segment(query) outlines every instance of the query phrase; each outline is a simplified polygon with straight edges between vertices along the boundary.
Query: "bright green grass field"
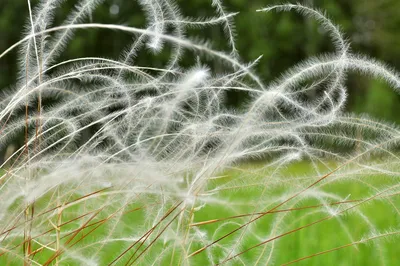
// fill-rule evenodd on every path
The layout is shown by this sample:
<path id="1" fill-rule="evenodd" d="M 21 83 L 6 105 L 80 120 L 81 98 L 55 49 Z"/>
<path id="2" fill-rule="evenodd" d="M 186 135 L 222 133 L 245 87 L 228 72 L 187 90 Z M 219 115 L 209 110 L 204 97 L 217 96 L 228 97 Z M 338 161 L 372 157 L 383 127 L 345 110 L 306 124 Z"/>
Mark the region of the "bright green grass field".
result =
<path id="1" fill-rule="evenodd" d="M 281 265 L 298 259 L 346 245 L 372 236 L 373 231 L 380 234 L 399 230 L 400 220 L 400 195 L 388 192 L 389 197 L 378 197 L 370 201 L 361 204 L 354 209 L 364 216 L 363 218 L 354 212 L 348 210 L 338 217 L 321 222 L 281 237 L 267 245 L 262 245 L 240 256 L 246 259 L 247 265 L 251 265 L 264 248 L 268 249 L 274 247 L 273 256 L 270 261 L 270 265 Z M 394 236 L 381 238 L 316 256 L 294 263 L 293 265 L 315 266 L 364 265 L 400 265 L 400 239 L 396 233 Z M 326 182 L 322 187 L 323 191 L 338 195 L 348 200 L 365 199 L 380 193 L 376 191 L 398 184 L 395 180 L 389 177 L 377 175 L 369 176 L 359 175 L 347 181 Z M 286 222 L 278 235 L 313 223 L 330 215 L 321 208 L 302 209 L 289 212 L 285 218 Z M 198 221 L 207 220 L 234 215 L 227 210 L 223 210 L 219 207 L 215 208 L 207 207 L 196 215 Z M 268 214 L 262 218 L 256 231 L 261 237 L 272 230 L 271 226 L 276 214 Z M 284 176 L 296 176 L 303 172 L 305 176 L 311 167 L 308 163 L 302 162 L 294 165 L 285 170 Z M 251 198 L 257 199 L 258 195 L 251 190 L 237 190 L 234 196 L 231 191 L 228 196 L 239 201 L 247 201 Z M 296 208 L 319 205 L 321 201 L 308 199 L 297 204 Z M 268 191 L 265 195 L 270 197 L 275 195 L 280 195 L 284 189 L 279 186 Z M 245 250 L 259 243 L 250 241 L 239 250 Z M 216 229 L 216 225 L 205 225 L 206 230 L 211 233 Z M 233 226 L 218 235 L 223 235 L 238 226 Z M 355 202 L 349 205 L 341 204 L 342 210 L 355 204 Z M 254 211 L 245 207 L 241 212 L 248 213 Z M 247 222 L 249 218 L 238 220 L 240 225 Z M 266 211 L 280 202 L 279 201 L 263 209 Z M 277 209 L 291 208 L 287 204 Z M 231 261 L 227 265 L 242 265 Z M 340 210 L 338 205 L 333 205 L 332 209 Z M 237 173 L 233 172 L 229 173 L 232 178 Z M 311 180 L 301 184 L 312 184 Z M 364 220 L 369 219 L 370 225 Z M 267 251 L 264 256 L 268 255 Z"/>
<path id="2" fill-rule="evenodd" d="M 270 261 L 270 265 L 281 265 L 297 259 L 342 246 L 360 239 L 371 236 L 372 230 L 376 230 L 376 233 L 384 233 L 390 230 L 395 231 L 399 229 L 400 216 L 396 209 L 400 207 L 400 196 L 392 195 L 388 197 L 381 197 L 362 204 L 356 208 L 370 221 L 370 225 L 354 212 L 345 213 L 339 217 L 324 221 L 294 232 L 247 252 L 240 256 L 247 265 L 254 265 L 254 262 L 263 251 L 263 256 L 268 256 L 269 252 L 273 247 L 273 255 Z M 351 246 L 294 263 L 293 265 L 319 266 L 376 265 L 400 265 L 400 238 L 396 235 L 388 238 L 382 238 Z M 249 208 L 249 204 L 243 204 L 259 199 L 261 190 L 257 187 L 252 189 L 240 189 L 223 193 L 222 196 L 236 203 L 234 209 L 207 205 L 196 213 L 194 222 L 199 222 L 252 212 L 256 209 Z M 324 191 L 334 193 L 350 200 L 367 198 L 374 195 L 374 189 L 382 189 L 396 183 L 393 179 L 380 176 L 371 176 L 367 177 L 359 176 L 357 181 L 327 183 Z M 310 224 L 330 215 L 327 211 L 321 211 L 324 207 L 315 207 L 287 212 L 283 217 L 283 222 L 278 235 Z M 259 238 L 264 239 L 275 236 L 273 226 L 278 214 L 274 213 L 265 216 L 257 222 L 253 229 Z M 132 243 L 126 242 L 115 242 L 105 245 L 99 255 L 99 261 L 105 266 Z M 215 234 L 213 240 L 237 228 L 237 224 L 228 224 L 216 231 L 220 223 L 213 223 L 198 227 L 209 235 Z M 138 224 L 144 216 L 146 212 L 139 211 L 132 214 L 125 215 L 122 219 L 122 227 L 118 229 L 122 234 Z M 310 164 L 302 162 L 294 165 L 285 170 L 287 176 L 306 172 Z M 100 227 L 78 245 L 84 246 L 106 234 L 105 227 Z M 0 258 L 0 265 L 21 265 L 21 260 L 16 259 L 14 255 L 5 253 Z M 178 252 L 173 260 L 168 256 L 153 265 L 178 265 L 180 255 Z M 147 259 L 158 255 L 163 249 L 162 243 L 157 243 L 148 250 Z M 285 187 L 271 186 L 264 197 L 280 196 Z M 192 265 L 208 265 L 204 252 L 193 257 Z M 260 239 L 250 238 L 244 241 L 238 250 L 244 250 L 259 243 Z M 294 207 L 299 208 L 321 204 L 318 200 L 308 199 L 298 203 Z M 42 264 L 51 256 L 52 252 L 41 252 L 34 258 Z M 233 179 L 240 174 L 232 170 L 226 173 L 226 180 L 217 180 L 219 184 Z M 230 219 L 240 225 L 249 221 L 249 217 Z M 65 261 L 60 265 L 83 265 L 85 264 Z M 227 237 L 221 244 L 232 244 L 232 238 Z M 137 265 L 151 265 L 148 260 L 141 260 Z M 231 260 L 225 265 L 243 265 L 235 261 Z M 123 259 L 114 265 L 125 265 L 127 259 Z M 192 252 L 203 245 L 193 245 Z M 284 205 L 278 209 L 290 208 L 290 205 Z M 265 206 L 264 212 L 275 205 Z M 333 210 L 344 206 L 332 206 Z M 147 246 L 143 245 L 142 250 Z"/>

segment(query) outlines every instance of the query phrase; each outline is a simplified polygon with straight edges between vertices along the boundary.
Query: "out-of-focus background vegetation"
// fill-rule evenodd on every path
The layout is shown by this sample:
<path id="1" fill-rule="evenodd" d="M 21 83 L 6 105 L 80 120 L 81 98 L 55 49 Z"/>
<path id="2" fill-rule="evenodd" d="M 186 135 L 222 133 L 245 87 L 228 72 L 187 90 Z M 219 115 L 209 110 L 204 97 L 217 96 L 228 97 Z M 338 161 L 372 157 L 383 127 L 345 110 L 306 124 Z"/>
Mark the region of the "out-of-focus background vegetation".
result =
<path id="1" fill-rule="evenodd" d="M 272 0 L 224 0 L 228 12 L 241 12 L 235 18 L 237 37 L 237 47 L 243 60 L 250 61 L 263 54 L 262 59 L 256 67 L 258 72 L 266 82 L 278 77 L 281 73 L 301 60 L 321 53 L 333 51 L 332 45 L 328 37 L 315 21 L 292 12 L 288 13 L 256 13 L 255 10 L 270 5 L 283 2 Z M 353 51 L 363 53 L 387 63 L 395 68 L 400 70 L 400 17 L 398 13 L 400 9 L 400 0 L 306 0 L 302 2 L 325 10 L 336 23 L 341 26 L 352 46 Z M 349 99 L 347 105 L 348 112 L 367 113 L 373 117 L 400 123 L 400 97 L 382 82 L 355 75 L 349 77 Z M 67 50 L 60 59 L 73 58 L 81 56 L 93 56 L 118 57 L 132 38 L 128 34 L 104 30 L 86 30 L 77 32 Z M 26 0 L 1 0 L 0 5 L 0 51 L 3 51 L 21 38 L 23 26 L 28 20 L 28 9 Z M 143 28 L 146 24 L 143 12 L 137 2 L 132 0 L 107 0 L 96 10 L 91 19 L 95 22 L 124 24 Z M 216 13 L 211 6 L 211 0 L 178 0 L 177 4 L 181 7 L 183 15 L 199 17 L 211 16 Z M 15 84 L 18 71 L 16 52 L 0 60 L 0 89 L 4 89 Z M 216 49 L 228 49 L 221 26 L 204 30 L 194 30 L 194 35 L 210 41 Z M 57 11 L 55 25 L 61 24 L 70 10 L 76 4 L 76 0 L 66 0 Z M 136 60 L 137 64 L 148 65 L 152 54 L 143 54 Z M 243 95 L 231 94 L 229 99 L 230 103 L 237 105 L 241 102 Z M 167 60 L 170 51 L 165 48 L 165 56 Z M 33 7 L 39 0 L 32 0 Z M 185 65 L 185 58 L 181 63 Z"/>

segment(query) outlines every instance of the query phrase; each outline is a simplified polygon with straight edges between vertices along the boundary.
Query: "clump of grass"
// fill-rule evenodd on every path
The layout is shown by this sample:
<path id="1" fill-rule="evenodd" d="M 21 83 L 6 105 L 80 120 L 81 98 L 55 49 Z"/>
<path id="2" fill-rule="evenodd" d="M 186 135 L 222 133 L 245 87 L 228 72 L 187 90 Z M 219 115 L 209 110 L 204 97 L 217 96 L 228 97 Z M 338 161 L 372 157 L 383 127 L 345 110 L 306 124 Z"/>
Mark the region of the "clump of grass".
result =
<path id="1" fill-rule="evenodd" d="M 294 11 L 318 20 L 328 33 L 335 47 L 334 52 L 309 59 L 287 71 L 279 79 L 266 83 L 252 70 L 256 62 L 244 63 L 236 50 L 233 17 L 239 14 L 227 12 L 219 0 L 213 1 L 217 17 L 204 19 L 182 17 L 177 5 L 170 0 L 140 0 L 148 19 L 147 28 L 84 22 L 102 1 L 96 0 L 81 0 L 62 25 L 53 25 L 53 16 L 61 0 L 44 0 L 32 9 L 28 0 L 30 19 L 23 39 L 0 54 L 0 59 L 15 49 L 19 49 L 20 75 L 14 90 L 7 92 L 0 102 L 0 145 L 4 147 L 22 132 L 25 136 L 25 144 L 14 152 L 2 166 L 9 165 L 0 179 L 0 260 L 28 265 L 165 265 L 240 264 L 247 265 L 270 264 L 277 260 L 279 240 L 292 237 L 298 232 L 335 221 L 343 233 L 345 244 L 287 262 L 292 263 L 373 241 L 380 259 L 385 260 L 380 240 L 399 234 L 399 228 L 378 228 L 372 216 L 362 209 L 369 203 L 378 200 L 389 206 L 393 216 L 400 214 L 394 199 L 399 193 L 399 158 L 396 152 L 400 135 L 397 126 L 343 113 L 347 95 L 345 80 L 348 72 L 354 71 L 385 80 L 397 91 L 400 87 L 400 77 L 394 70 L 368 57 L 353 53 L 338 27 L 321 12 L 308 6 L 287 4 L 258 9 L 262 16 L 271 11 Z M 132 34 L 134 40 L 118 58 L 88 57 L 60 61 L 59 57 L 77 29 L 83 30 L 106 29 Z M 185 34 L 190 27 L 206 27 L 219 24 L 225 29 L 229 51 L 214 50 L 211 43 L 207 44 L 192 40 Z M 169 61 L 164 67 L 144 66 L 135 64 L 135 56 L 147 48 L 158 54 L 166 44 L 173 46 Z M 243 91 L 251 96 L 241 111 L 228 109 L 224 103 L 229 90 Z M 365 191 L 360 198 L 333 190 L 337 184 L 354 185 Z M 369 235 L 360 236 L 345 223 L 349 215 L 368 228 Z M 309 170 L 294 174 L 285 170 L 289 165 L 302 160 L 309 161 Z M 182 68 L 179 58 L 188 51 L 198 57 L 192 67 Z M 260 166 L 242 167 L 242 162 L 262 158 Z M 214 60 L 224 65 L 223 70 L 215 70 L 208 63 Z M 58 99 L 51 106 L 43 104 L 45 99 Z M 307 224 L 298 225 L 300 219 L 311 219 Z M 309 91 L 321 92 L 311 97 Z M 302 211 L 300 218 L 293 214 Z"/>

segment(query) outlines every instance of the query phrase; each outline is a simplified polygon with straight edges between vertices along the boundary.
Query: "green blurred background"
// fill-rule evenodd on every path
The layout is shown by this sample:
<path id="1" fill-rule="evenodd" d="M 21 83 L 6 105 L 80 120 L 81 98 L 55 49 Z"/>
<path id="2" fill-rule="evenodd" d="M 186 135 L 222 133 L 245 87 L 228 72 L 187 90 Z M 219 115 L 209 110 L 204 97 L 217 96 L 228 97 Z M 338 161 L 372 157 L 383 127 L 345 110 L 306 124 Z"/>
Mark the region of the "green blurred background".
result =
<path id="1" fill-rule="evenodd" d="M 262 55 L 264 56 L 257 66 L 257 71 L 267 83 L 277 77 L 284 71 L 305 58 L 322 53 L 333 51 L 330 39 L 314 20 L 303 17 L 295 13 L 256 13 L 255 10 L 270 5 L 283 2 L 272 0 L 224 0 L 227 12 L 241 12 L 235 18 L 237 37 L 237 47 L 244 61 L 251 61 Z M 324 10 L 342 29 L 351 43 L 353 51 L 369 55 L 387 63 L 400 71 L 400 17 L 398 13 L 400 9 L 400 0 L 306 0 L 301 3 L 309 4 Z M 400 96 L 381 82 L 351 73 L 348 80 L 349 98 L 347 105 L 348 112 L 367 113 L 373 117 L 400 123 Z M 131 40 L 131 36 L 118 32 L 103 30 L 88 30 L 77 33 L 60 59 L 74 58 L 81 56 L 101 56 L 117 58 Z M 28 9 L 26 0 L 1 0 L 0 5 L 0 51 L 3 51 L 21 38 L 24 24 L 28 21 Z M 121 24 L 139 27 L 144 27 L 146 23 L 143 12 L 135 0 L 107 0 L 96 9 L 91 19 L 95 22 Z M 185 16 L 206 17 L 216 15 L 211 5 L 212 0 L 180 0 L 176 2 Z M 17 54 L 13 53 L 0 60 L 0 88 L 4 89 L 15 84 L 17 76 Z M 202 30 L 193 30 L 193 34 L 211 41 L 214 48 L 228 50 L 221 26 Z M 61 24 L 77 0 L 66 0 L 57 11 L 55 24 Z M 151 55 L 145 54 L 136 60 L 137 64 L 148 65 L 152 59 Z M 236 105 L 240 103 L 243 95 L 231 94 L 229 101 Z M 160 56 L 167 59 L 170 50 L 165 49 Z M 182 65 L 189 64 L 189 59 L 183 58 Z M 39 1 L 31 0 L 33 6 Z"/>

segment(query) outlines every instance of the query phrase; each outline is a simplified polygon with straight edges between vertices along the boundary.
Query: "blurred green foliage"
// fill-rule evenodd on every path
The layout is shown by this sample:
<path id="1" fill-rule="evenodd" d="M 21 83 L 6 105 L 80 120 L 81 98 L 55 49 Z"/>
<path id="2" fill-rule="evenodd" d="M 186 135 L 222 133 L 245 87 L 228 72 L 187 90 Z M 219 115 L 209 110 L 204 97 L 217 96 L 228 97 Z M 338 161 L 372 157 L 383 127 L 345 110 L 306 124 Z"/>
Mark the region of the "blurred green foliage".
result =
<path id="1" fill-rule="evenodd" d="M 235 18 L 237 38 L 237 48 L 244 61 L 251 61 L 263 54 L 263 57 L 256 67 L 257 71 L 267 83 L 301 60 L 314 55 L 334 51 L 328 37 L 315 21 L 294 13 L 258 13 L 254 10 L 270 5 L 283 2 L 272 0 L 224 0 L 227 12 L 240 12 Z M 363 53 L 387 63 L 395 68 L 400 70 L 400 17 L 397 13 L 400 8 L 400 0 L 306 0 L 301 3 L 309 4 L 324 10 L 342 28 L 352 45 L 353 51 Z M 400 97 L 383 83 L 355 75 L 349 77 L 349 100 L 347 106 L 348 110 L 359 113 L 368 113 L 372 116 L 391 121 L 400 122 L 400 107 L 399 103 Z M 67 50 L 59 60 L 81 56 L 93 56 L 118 57 L 121 51 L 126 48 L 132 37 L 127 34 L 104 30 L 77 31 Z M 0 1 L 0 51 L 3 51 L 21 38 L 24 24 L 27 22 L 28 14 L 27 2 L 24 0 Z M 97 8 L 91 19 L 94 22 L 122 24 L 139 27 L 144 27 L 146 23 L 143 13 L 137 1 L 117 0 L 109 0 Z M 176 0 L 184 16 L 209 17 L 216 13 L 211 6 L 211 0 Z M 16 52 L 0 60 L 0 88 L 6 88 L 15 83 L 18 71 Z M 213 27 L 203 30 L 194 30 L 186 35 L 211 40 L 214 48 L 228 51 L 222 27 Z M 155 61 L 155 56 L 150 52 L 142 54 L 136 60 L 136 64 L 149 64 L 150 59 L 154 65 L 161 64 L 167 60 L 170 47 L 166 46 L 164 52 Z M 57 9 L 55 23 L 60 25 L 77 0 L 67 0 Z M 229 101 L 236 105 L 242 101 L 242 95 L 231 94 Z M 111 6 L 119 6 L 118 14 L 112 14 Z M 184 57 L 182 65 L 190 65 L 191 61 Z M 39 0 L 31 0 L 33 7 Z"/>

